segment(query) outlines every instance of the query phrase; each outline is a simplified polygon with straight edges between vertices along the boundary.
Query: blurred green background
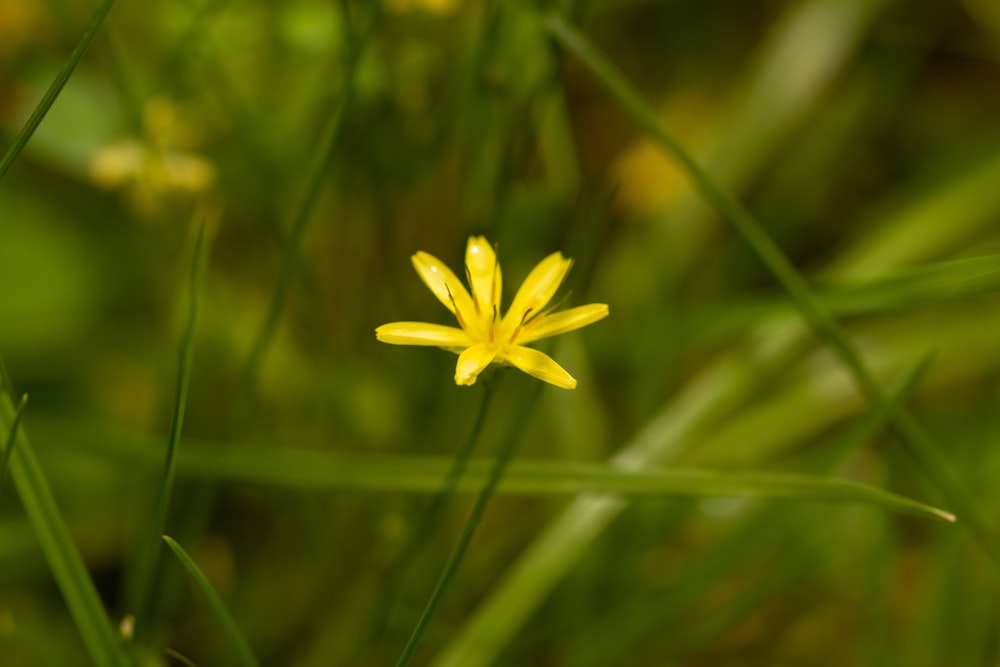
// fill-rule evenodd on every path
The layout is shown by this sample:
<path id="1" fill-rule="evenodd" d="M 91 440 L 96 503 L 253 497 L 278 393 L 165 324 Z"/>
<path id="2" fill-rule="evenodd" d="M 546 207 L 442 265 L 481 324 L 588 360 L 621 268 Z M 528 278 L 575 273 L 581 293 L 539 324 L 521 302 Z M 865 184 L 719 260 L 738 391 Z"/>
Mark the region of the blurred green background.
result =
<path id="1" fill-rule="evenodd" d="M 504 371 L 476 452 L 489 458 L 510 429 L 523 426 L 517 458 L 568 463 L 609 461 L 616 470 L 699 469 L 835 475 L 955 510 L 853 384 L 842 363 L 811 333 L 765 267 L 691 187 L 685 174 L 545 26 L 549 10 L 576 26 L 635 83 L 662 123 L 722 187 L 743 201 L 835 313 L 881 384 L 904 400 L 994 526 L 1000 502 L 1000 452 L 1000 3 L 899 0 L 580 0 L 576 2 L 165 0 L 116 4 L 33 138 L 0 182 L 0 348 L 17 391 L 30 394 L 23 425 L 113 625 L 130 615 L 129 580 L 148 538 L 174 404 L 197 226 L 206 219 L 209 242 L 177 476 L 164 530 L 185 546 L 221 596 L 262 665 L 393 665 L 415 624 L 474 501 L 468 492 L 448 498 L 433 522 L 425 521 L 433 495 L 408 478 L 426 459 L 443 471 L 472 427 L 482 388 L 453 385 L 454 356 L 435 349 L 385 346 L 374 340 L 374 327 L 397 319 L 453 323 L 409 265 L 414 251 L 428 251 L 459 271 L 468 235 L 484 234 L 498 245 L 509 297 L 536 261 L 557 250 L 575 259 L 565 304 L 609 303 L 609 319 L 541 346 L 580 380 L 573 393 L 545 386 L 536 402 L 524 402 L 537 380 Z M 998 571 L 963 526 L 891 513 L 877 506 L 809 499 L 574 496 L 550 492 L 497 495 L 420 646 L 417 665 L 644 665 L 1000 665 Z M 0 664 L 15 666 L 92 664 L 9 473 L 0 491 Z M 98 4 L 84 0 L 0 0 L 0 148 L 6 151 L 80 38 Z M 234 664 L 236 652 L 207 603 L 165 550 L 129 653 L 143 665 L 199 664 Z M 899 389 L 929 353 L 927 372 Z"/>

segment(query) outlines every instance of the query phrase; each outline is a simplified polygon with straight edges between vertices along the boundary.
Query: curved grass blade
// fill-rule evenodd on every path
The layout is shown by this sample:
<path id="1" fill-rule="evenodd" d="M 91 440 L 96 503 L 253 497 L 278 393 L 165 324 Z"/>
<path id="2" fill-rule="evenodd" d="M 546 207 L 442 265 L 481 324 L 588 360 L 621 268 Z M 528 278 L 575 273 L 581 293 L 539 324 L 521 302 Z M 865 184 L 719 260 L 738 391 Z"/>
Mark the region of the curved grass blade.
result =
<path id="1" fill-rule="evenodd" d="M 200 304 L 207 252 L 206 225 L 217 223 L 218 209 L 199 209 L 199 216 L 214 216 L 210 221 L 203 217 L 196 236 L 188 286 L 188 314 L 180 349 L 174 408 L 160 482 L 153 516 L 149 526 L 151 532 L 139 548 L 139 555 L 129 583 L 127 607 L 137 620 L 141 620 L 152 588 L 154 575 L 159 562 L 159 541 L 156 537 L 163 532 L 175 474 L 176 455 L 184 420 L 192 365 L 195 334 Z"/>
<path id="2" fill-rule="evenodd" d="M 97 9 L 83 35 L 72 52 L 67 63 L 57 75 L 17 136 L 13 144 L 8 150 L 0 162 L 0 179 L 4 176 L 20 153 L 27 144 L 58 96 L 79 62 L 82 58 L 104 20 L 113 5 L 114 0 L 107 0 Z"/>
<path id="3" fill-rule="evenodd" d="M 15 436 L 16 444 L 10 457 L 10 472 L 26 513 L 34 529 L 41 547 L 92 661 L 100 667 L 122 667 L 131 664 L 107 615 L 100 598 L 56 504 L 44 474 L 23 428 Z M 0 399 L 0 429 L 9 433 L 14 426 L 19 412 L 5 393 Z"/>
<path id="4" fill-rule="evenodd" d="M 942 495 L 955 509 L 958 515 L 995 566 L 994 571 L 1000 577 L 1000 534 L 978 503 L 970 494 L 933 439 L 905 408 L 893 403 L 830 312 L 816 296 L 803 276 L 744 206 L 716 184 L 674 137 L 665 130 L 645 100 L 614 64 L 578 31 L 557 15 L 549 15 L 543 20 L 547 30 L 565 48 L 581 60 L 639 126 L 661 144 L 681 165 L 705 199 L 713 205 L 771 273 L 818 336 L 832 349 L 852 375 L 860 391 L 876 406 L 887 411 L 888 419 L 898 434 L 907 451 Z"/>
<path id="5" fill-rule="evenodd" d="M 217 593 L 194 562 L 186 552 L 177 542 L 167 535 L 162 535 L 163 539 L 191 577 L 195 584 L 204 594 L 213 610 L 223 625 L 226 631 L 237 650 L 239 663 L 245 667 L 257 667 L 259 663 L 253 654 L 240 629 Z"/>

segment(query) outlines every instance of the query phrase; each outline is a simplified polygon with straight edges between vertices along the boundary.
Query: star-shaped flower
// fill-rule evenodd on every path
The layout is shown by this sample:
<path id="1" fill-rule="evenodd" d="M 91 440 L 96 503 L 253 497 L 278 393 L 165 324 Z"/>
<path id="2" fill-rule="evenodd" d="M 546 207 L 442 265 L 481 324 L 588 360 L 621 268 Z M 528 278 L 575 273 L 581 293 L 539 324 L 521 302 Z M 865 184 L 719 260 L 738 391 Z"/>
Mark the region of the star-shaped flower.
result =
<path id="1" fill-rule="evenodd" d="M 376 329 L 376 339 L 389 344 L 435 346 L 459 353 L 454 381 L 460 385 L 472 385 L 483 370 L 491 363 L 510 364 L 531 375 L 563 389 L 574 389 L 578 381 L 547 355 L 524 344 L 580 328 L 606 317 L 610 311 L 606 304 L 589 304 L 554 313 L 543 310 L 556 292 L 573 263 L 558 252 L 549 255 L 532 270 L 519 289 L 505 315 L 500 315 L 502 287 L 501 270 L 494 250 L 484 237 L 470 237 L 467 246 L 465 268 L 470 290 L 466 288 L 445 264 L 425 252 L 417 252 L 412 259 L 418 274 L 435 295 L 455 316 L 461 328 L 421 322 L 398 322 L 382 325 Z"/>

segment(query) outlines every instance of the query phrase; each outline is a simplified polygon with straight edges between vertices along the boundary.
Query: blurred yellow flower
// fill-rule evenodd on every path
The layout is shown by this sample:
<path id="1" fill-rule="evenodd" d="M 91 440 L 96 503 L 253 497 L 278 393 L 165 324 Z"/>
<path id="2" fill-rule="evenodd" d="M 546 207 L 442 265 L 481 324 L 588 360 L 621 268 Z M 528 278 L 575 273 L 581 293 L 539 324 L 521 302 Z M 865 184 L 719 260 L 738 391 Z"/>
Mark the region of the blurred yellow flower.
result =
<path id="1" fill-rule="evenodd" d="M 140 182 L 156 192 L 175 191 L 200 192 L 209 188 L 214 183 L 215 173 L 213 165 L 205 159 L 197 155 L 178 151 L 167 151 L 144 145 L 135 139 L 127 139 L 102 147 L 92 158 L 90 169 L 92 179 L 98 184 L 105 187 L 118 187 L 130 182 Z"/>
<path id="2" fill-rule="evenodd" d="M 135 207 L 148 215 L 159 208 L 161 199 L 169 195 L 203 193 L 212 188 L 216 179 L 216 169 L 211 161 L 199 154 L 185 149 L 185 145 L 191 143 L 195 133 L 183 123 L 176 105 L 166 98 L 156 97 L 149 101 L 144 111 L 144 138 L 129 137 L 101 147 L 92 155 L 89 167 L 90 179 L 98 185 L 107 188 L 124 188 Z"/>
<path id="3" fill-rule="evenodd" d="M 590 304 L 555 313 L 543 310 L 556 292 L 570 268 L 573 261 L 556 252 L 543 259 L 530 273 L 517 292 L 505 316 L 499 316 L 502 287 L 501 270 L 494 250 L 484 237 L 470 237 L 467 246 L 465 268 L 471 294 L 448 267 L 435 257 L 423 252 L 416 253 L 412 259 L 418 274 L 435 295 L 455 316 L 461 328 L 420 322 L 399 322 L 382 325 L 376 329 L 376 339 L 389 344 L 435 346 L 459 353 L 454 381 L 460 385 L 472 385 L 483 370 L 492 363 L 510 364 L 531 375 L 563 389 L 574 389 L 578 381 L 547 355 L 523 344 L 577 329 L 600 320 L 610 314 L 607 304 Z"/>

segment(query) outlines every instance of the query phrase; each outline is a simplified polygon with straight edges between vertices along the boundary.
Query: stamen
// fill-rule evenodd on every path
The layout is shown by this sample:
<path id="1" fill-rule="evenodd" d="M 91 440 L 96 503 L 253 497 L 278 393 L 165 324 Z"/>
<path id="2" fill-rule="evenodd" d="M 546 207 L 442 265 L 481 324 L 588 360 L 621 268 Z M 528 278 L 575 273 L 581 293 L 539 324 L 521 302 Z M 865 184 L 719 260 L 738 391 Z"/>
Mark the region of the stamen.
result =
<path id="1" fill-rule="evenodd" d="M 528 308 L 522 316 L 521 320 L 513 332 L 509 339 L 508 344 L 513 344 L 517 337 L 519 335 L 533 310 L 532 308 Z"/>
<path id="2" fill-rule="evenodd" d="M 446 281 L 445 285 L 448 296 L 452 304 L 456 318 L 462 328 L 463 329 L 468 331 L 468 328 L 462 317 L 459 309 L 450 288 Z"/>
<path id="3" fill-rule="evenodd" d="M 471 275 L 471 272 L 467 262 L 464 266 L 468 285 L 469 285 L 474 307 L 477 316 L 481 316 L 479 305 L 479 300 L 476 293 L 476 287 Z"/>
<path id="4" fill-rule="evenodd" d="M 496 328 L 496 324 L 498 319 L 498 308 L 495 303 L 493 306 L 493 313 L 492 318 L 489 329 L 488 339 L 491 344 L 494 342 Z"/>

